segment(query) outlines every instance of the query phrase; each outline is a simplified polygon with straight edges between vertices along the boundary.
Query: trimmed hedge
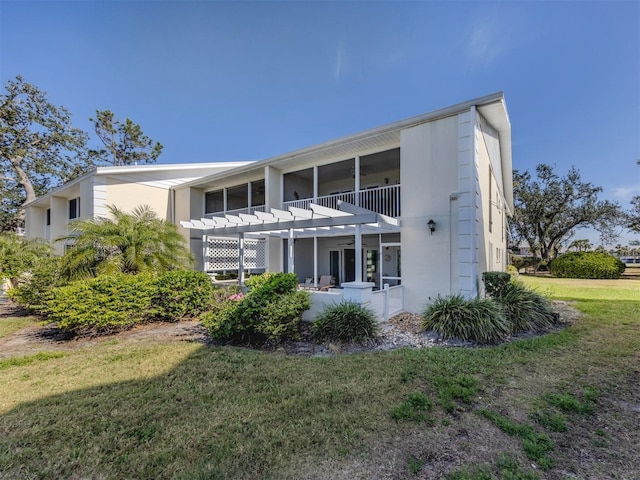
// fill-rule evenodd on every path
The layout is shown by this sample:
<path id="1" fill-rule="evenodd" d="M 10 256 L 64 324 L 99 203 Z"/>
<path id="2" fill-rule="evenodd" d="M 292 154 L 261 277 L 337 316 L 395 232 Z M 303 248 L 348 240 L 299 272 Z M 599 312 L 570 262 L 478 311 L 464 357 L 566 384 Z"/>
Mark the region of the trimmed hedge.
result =
<path id="1" fill-rule="evenodd" d="M 56 322 L 61 329 L 77 333 L 107 333 L 128 328 L 136 324 L 151 321 L 177 321 L 189 317 L 198 317 L 211 307 L 214 289 L 209 278 L 205 273 L 188 270 L 174 270 L 155 276 L 151 274 L 125 274 L 103 275 L 84 281 L 80 281 L 51 289 L 48 293 L 41 310 L 50 320 Z"/>
<path id="2" fill-rule="evenodd" d="M 109 276 L 101 276 L 85 281 L 80 281 L 64 286 L 52 289 L 46 305 L 45 312 L 50 320 L 56 322 L 61 329 L 79 333 L 104 333 L 129 327 L 137 323 L 145 321 L 151 306 L 151 299 L 156 289 L 153 277 L 148 275 L 135 275 L 118 274 Z"/>
<path id="3" fill-rule="evenodd" d="M 299 337 L 301 316 L 304 311 L 310 308 L 310 298 L 308 292 L 297 290 L 298 279 L 294 273 L 268 273 L 261 275 L 251 276 L 246 283 L 249 290 L 246 294 L 236 293 L 227 297 L 213 306 L 212 310 L 202 315 L 201 320 L 214 339 L 228 341 L 235 343 L 258 343 L 267 340 L 276 343 L 286 339 L 295 339 Z"/>
<path id="4" fill-rule="evenodd" d="M 160 274 L 155 283 L 156 289 L 151 299 L 152 307 L 150 314 L 154 317 L 167 321 L 176 321 L 189 317 L 198 317 L 210 307 L 214 288 L 208 275 L 203 272 L 191 270 L 175 270 Z"/>
<path id="5" fill-rule="evenodd" d="M 494 297 L 498 295 L 504 290 L 511 280 L 511 276 L 508 272 L 494 271 L 487 271 L 482 274 L 482 278 L 485 285 L 485 291 L 487 296 Z"/>
<path id="6" fill-rule="evenodd" d="M 556 258 L 552 261 L 550 266 L 552 274 L 557 277 L 566 278 L 599 279 L 616 279 L 620 278 L 625 269 L 625 264 L 618 259 L 605 253 L 597 252 L 568 252 Z"/>

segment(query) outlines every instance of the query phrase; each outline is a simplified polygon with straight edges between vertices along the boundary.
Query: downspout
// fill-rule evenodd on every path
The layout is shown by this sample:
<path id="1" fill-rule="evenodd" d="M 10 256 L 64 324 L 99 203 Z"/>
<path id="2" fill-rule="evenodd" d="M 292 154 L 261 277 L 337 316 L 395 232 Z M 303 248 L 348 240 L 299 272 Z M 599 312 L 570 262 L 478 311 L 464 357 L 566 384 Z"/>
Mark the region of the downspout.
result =
<path id="1" fill-rule="evenodd" d="M 471 198 L 474 203 L 471 205 L 473 213 L 475 212 L 475 200 L 478 193 L 477 191 L 476 176 L 477 172 L 475 171 L 476 159 L 476 139 L 477 111 L 476 106 L 471 106 L 470 110 L 472 130 L 471 131 L 471 152 L 472 156 L 470 164 L 471 174 Z M 478 259 L 477 246 L 477 237 L 476 212 L 472 219 L 472 229 L 470 241 L 471 253 L 471 261 L 474 274 L 475 296 L 478 297 L 480 292 L 479 285 Z"/>

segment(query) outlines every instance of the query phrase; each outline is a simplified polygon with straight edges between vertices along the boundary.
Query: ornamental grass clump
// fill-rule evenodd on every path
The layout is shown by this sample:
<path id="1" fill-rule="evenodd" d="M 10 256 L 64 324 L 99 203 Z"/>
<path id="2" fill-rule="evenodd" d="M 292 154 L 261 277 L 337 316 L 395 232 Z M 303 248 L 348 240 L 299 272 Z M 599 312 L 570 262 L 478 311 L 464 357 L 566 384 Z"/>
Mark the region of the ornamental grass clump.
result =
<path id="1" fill-rule="evenodd" d="M 510 332 L 509 324 L 505 317 L 499 304 L 490 299 L 465 299 L 460 293 L 446 297 L 439 297 L 431 304 L 427 306 L 423 313 L 423 326 L 425 330 L 431 330 L 439 334 L 446 339 L 456 338 L 465 341 L 471 341 L 482 344 L 495 343 L 505 338 Z"/>
<path id="2" fill-rule="evenodd" d="M 510 327 L 511 333 L 515 333 L 529 330 L 538 331 L 544 330 L 556 322 L 557 318 L 552 309 L 550 301 L 542 295 L 534 291 L 529 289 L 521 283 L 512 281 L 506 285 L 494 299 L 501 307 L 505 317 Z"/>
<path id="3" fill-rule="evenodd" d="M 314 340 L 320 343 L 331 341 L 336 341 L 348 343 L 363 343 L 378 337 L 380 329 L 374 312 L 358 303 L 347 301 L 342 301 L 341 303 L 333 305 L 327 307 L 318 315 L 313 324 L 312 336 Z"/>

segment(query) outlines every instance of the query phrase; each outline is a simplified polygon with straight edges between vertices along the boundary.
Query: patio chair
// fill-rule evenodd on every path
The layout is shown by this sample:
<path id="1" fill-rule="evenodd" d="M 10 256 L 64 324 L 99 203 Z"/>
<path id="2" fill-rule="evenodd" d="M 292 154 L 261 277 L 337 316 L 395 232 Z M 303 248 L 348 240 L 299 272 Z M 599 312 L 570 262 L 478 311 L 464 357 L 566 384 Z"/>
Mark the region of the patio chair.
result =
<path id="1" fill-rule="evenodd" d="M 327 291 L 331 288 L 335 286 L 335 282 L 334 278 L 330 275 L 322 275 L 318 283 L 318 290 L 321 291 Z"/>

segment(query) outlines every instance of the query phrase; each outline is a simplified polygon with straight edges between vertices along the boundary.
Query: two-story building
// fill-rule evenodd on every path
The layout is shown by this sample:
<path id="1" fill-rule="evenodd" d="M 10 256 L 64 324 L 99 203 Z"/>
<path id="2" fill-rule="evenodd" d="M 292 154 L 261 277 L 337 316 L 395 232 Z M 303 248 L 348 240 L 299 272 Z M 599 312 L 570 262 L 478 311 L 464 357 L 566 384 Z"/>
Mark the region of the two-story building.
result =
<path id="1" fill-rule="evenodd" d="M 336 290 L 327 293 L 368 301 L 384 284 L 390 285 L 397 308 L 418 313 L 429 299 L 457 292 L 473 298 L 481 291 L 482 272 L 505 269 L 507 256 L 507 217 L 513 209 L 511 141 L 510 124 L 503 94 L 497 93 L 339 139 L 223 171 L 217 171 L 175 187 L 175 219 L 180 222 L 202 269 L 211 273 L 239 271 L 241 281 L 244 272 L 294 271 L 302 283 L 317 284 L 319 277 L 331 277 Z"/>
<path id="2" fill-rule="evenodd" d="M 64 253 L 65 244 L 58 242 L 54 242 L 56 238 L 67 235 L 67 226 L 72 220 L 95 218 L 108 216 L 108 205 L 112 205 L 126 211 L 132 211 L 136 206 L 149 205 L 160 218 L 174 222 L 173 188 L 179 185 L 210 174 L 247 165 L 249 161 L 228 163 L 170 164 L 137 165 L 110 167 L 98 167 L 38 198 L 25 207 L 25 234 L 27 238 L 40 238 L 51 241 L 57 253 Z"/>

